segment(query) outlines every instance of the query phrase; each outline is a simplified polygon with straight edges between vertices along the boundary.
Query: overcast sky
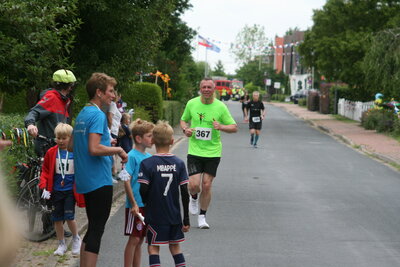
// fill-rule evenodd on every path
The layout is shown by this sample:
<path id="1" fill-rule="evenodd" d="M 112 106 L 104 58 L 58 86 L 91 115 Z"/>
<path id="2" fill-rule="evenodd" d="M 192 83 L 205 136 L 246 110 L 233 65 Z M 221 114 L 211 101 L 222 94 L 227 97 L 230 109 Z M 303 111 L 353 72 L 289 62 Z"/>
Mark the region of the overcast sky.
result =
<path id="1" fill-rule="evenodd" d="M 225 68 L 225 72 L 234 73 L 238 66 L 229 51 L 229 44 L 235 42 L 236 36 L 245 25 L 251 26 L 255 24 L 264 26 L 267 37 L 273 39 L 276 35 L 283 36 L 288 29 L 297 27 L 301 30 L 305 30 L 313 25 L 312 18 L 313 10 L 322 8 L 327 0 L 307 0 L 303 1 L 297 0 L 199 0 L 191 0 L 192 8 L 184 14 L 183 19 L 190 27 L 194 29 L 201 35 L 206 38 L 220 42 L 216 44 L 221 48 L 221 52 L 217 53 L 209 50 L 207 54 L 207 60 L 213 69 L 217 61 L 221 60 Z M 193 56 L 196 61 L 205 61 L 205 47 L 201 46 L 197 46 L 197 37 L 193 44 L 196 49 L 193 52 Z"/>

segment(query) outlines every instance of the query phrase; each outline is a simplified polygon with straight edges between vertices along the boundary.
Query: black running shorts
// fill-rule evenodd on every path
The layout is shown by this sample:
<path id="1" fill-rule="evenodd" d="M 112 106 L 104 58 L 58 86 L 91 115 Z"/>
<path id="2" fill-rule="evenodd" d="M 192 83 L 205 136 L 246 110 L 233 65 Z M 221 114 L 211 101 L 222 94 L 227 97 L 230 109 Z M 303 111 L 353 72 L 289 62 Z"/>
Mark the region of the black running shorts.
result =
<path id="1" fill-rule="evenodd" d="M 187 164 L 188 172 L 189 176 L 190 176 L 201 173 L 206 173 L 211 175 L 215 177 L 217 173 L 217 169 L 220 162 L 220 157 L 204 157 L 196 156 L 188 154 L 187 159 Z"/>
<path id="2" fill-rule="evenodd" d="M 250 121 L 249 124 L 249 129 L 261 130 L 262 128 L 262 122 L 257 122 L 257 123 Z"/>

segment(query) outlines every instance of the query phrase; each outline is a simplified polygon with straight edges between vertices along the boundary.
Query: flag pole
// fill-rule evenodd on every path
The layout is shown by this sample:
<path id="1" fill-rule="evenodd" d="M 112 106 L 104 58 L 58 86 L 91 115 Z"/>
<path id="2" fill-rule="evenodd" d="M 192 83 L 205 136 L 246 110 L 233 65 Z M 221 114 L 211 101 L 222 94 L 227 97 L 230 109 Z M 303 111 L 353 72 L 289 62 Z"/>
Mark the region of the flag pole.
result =
<path id="1" fill-rule="evenodd" d="M 206 50 L 205 53 L 205 70 L 204 77 L 207 77 L 208 75 L 208 71 L 207 56 L 207 50 L 208 50 L 206 46 L 205 49 Z"/>

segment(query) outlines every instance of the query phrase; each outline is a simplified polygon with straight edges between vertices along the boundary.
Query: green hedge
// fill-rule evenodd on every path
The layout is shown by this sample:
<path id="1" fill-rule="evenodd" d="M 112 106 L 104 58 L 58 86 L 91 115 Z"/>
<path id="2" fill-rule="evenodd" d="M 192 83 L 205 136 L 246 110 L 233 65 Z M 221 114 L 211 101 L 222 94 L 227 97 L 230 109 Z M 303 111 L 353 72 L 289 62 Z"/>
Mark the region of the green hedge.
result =
<path id="1" fill-rule="evenodd" d="M 181 102 L 177 101 L 164 101 L 163 110 L 163 119 L 169 122 L 169 124 L 173 127 L 179 124 L 180 120 L 184 107 L 184 106 Z"/>
<path id="2" fill-rule="evenodd" d="M 148 111 L 151 117 L 151 121 L 156 122 L 162 118 L 163 112 L 163 107 L 162 92 L 160 87 L 153 83 L 143 82 L 141 83 L 134 83 L 130 84 L 124 89 L 123 94 L 123 99 L 129 106 L 142 107 L 147 111 Z"/>
<path id="3" fill-rule="evenodd" d="M 254 85 L 251 81 L 250 83 L 249 83 L 245 85 L 245 89 L 246 89 L 249 95 L 253 94 L 252 93 L 252 92 L 257 91 L 261 91 L 259 86 Z"/>
<path id="4" fill-rule="evenodd" d="M 19 113 L 28 111 L 27 98 L 26 90 L 23 90 L 15 94 L 12 94 L 4 93 L 3 99 L 3 103 L 2 112 L 6 114 Z"/>
<path id="5" fill-rule="evenodd" d="M 398 121 L 398 117 L 394 114 L 392 110 L 388 109 L 371 109 L 365 112 L 364 112 L 362 116 L 361 123 L 364 128 L 368 130 L 375 130 L 379 132 L 400 132 L 400 129 L 396 129 L 399 125 Z"/>
<path id="6" fill-rule="evenodd" d="M 288 95 L 280 94 L 274 94 L 271 96 L 271 100 L 279 101 L 281 102 L 285 102 L 285 100 L 287 96 Z"/>
<path id="7" fill-rule="evenodd" d="M 135 113 L 134 113 L 132 121 L 133 121 L 138 118 L 148 121 L 152 121 L 151 116 L 148 110 L 147 112 L 144 107 L 136 106 L 134 109 Z"/>
<path id="8" fill-rule="evenodd" d="M 72 117 L 74 118 L 78 115 L 81 110 L 88 102 L 89 101 L 86 89 L 86 86 L 83 84 L 79 84 L 74 90 L 74 94 L 72 105 Z"/>
<path id="9" fill-rule="evenodd" d="M 400 118 L 396 118 L 398 119 L 395 119 L 393 126 L 393 132 L 392 132 L 394 136 L 400 137 Z"/>
<path id="10" fill-rule="evenodd" d="M 302 98 L 298 99 L 298 105 L 301 106 L 307 106 L 307 98 Z"/>
<path id="11" fill-rule="evenodd" d="M 28 144 L 28 147 L 24 147 L 23 142 L 19 143 L 14 139 L 13 146 L 5 149 L 4 151 L 0 152 L 1 163 L 6 186 L 12 195 L 16 195 L 17 191 L 17 186 L 16 182 L 17 177 L 17 173 L 13 172 L 13 168 L 17 161 L 22 162 L 27 162 L 27 155 L 34 155 L 32 141 L 29 137 L 27 140 Z M 25 114 L 0 114 L 0 129 L 7 133 L 7 139 L 10 139 L 10 135 L 9 132 L 14 128 L 24 128 L 24 118 Z"/>

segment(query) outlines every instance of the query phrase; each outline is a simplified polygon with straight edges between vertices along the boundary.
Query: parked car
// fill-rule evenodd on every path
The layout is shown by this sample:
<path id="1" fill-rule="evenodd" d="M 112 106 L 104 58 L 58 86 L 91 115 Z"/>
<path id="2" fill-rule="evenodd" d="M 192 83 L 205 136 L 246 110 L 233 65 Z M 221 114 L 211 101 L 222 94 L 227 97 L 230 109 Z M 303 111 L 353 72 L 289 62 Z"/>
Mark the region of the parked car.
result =
<path id="1" fill-rule="evenodd" d="M 294 94 L 295 95 L 290 96 L 290 101 L 293 101 L 294 104 L 297 104 L 299 99 L 306 98 L 307 98 L 308 92 L 308 90 L 300 90 L 298 91 Z"/>

